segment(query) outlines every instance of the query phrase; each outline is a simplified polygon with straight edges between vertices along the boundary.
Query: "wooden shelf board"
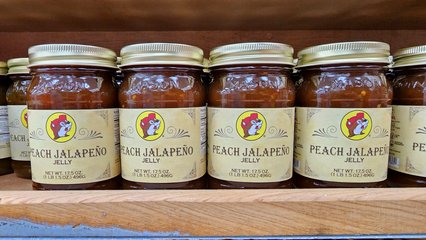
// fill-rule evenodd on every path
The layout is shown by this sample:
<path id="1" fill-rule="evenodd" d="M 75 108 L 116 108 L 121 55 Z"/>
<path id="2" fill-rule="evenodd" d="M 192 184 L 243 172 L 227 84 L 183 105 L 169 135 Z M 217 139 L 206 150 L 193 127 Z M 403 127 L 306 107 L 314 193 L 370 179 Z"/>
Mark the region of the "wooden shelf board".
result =
<path id="1" fill-rule="evenodd" d="M 0 176 L 0 218 L 19 220 L 24 219 L 37 223 L 63 225 L 87 225 L 93 227 L 114 227 L 127 230 L 157 232 L 178 232 L 183 235 L 200 236 L 235 236 L 244 235 L 248 236 L 283 235 L 385 234 L 426 233 L 424 221 L 426 217 L 426 188 L 384 189 L 294 189 L 272 190 L 120 190 L 94 191 L 11 191 L 10 188 L 25 189 L 30 187 L 32 181 L 15 179 L 14 175 Z"/>
<path id="2" fill-rule="evenodd" d="M 214 0 L 210 1 L 188 0 L 117 0 L 42 0 L 38 1 L 22 0 L 0 0 L 0 37 L 2 41 L 0 59 L 26 56 L 28 47 L 36 44 L 49 43 L 80 43 L 104 46 L 118 51 L 124 45 L 141 42 L 180 42 L 200 46 L 207 52 L 213 47 L 227 43 L 249 41 L 273 41 L 291 44 L 298 50 L 311 45 L 338 41 L 375 40 L 389 42 L 394 50 L 404 47 L 426 43 L 426 2 L 410 0 L 349 0 L 345 1 L 325 0 Z M 155 233 L 177 233 L 184 236 L 242 236 L 366 234 L 409 234 L 426 233 L 426 189 L 413 188 L 399 189 L 298 189 L 276 190 L 180 190 L 130 191 L 120 190 L 98 191 L 31 191 L 31 180 L 18 179 L 13 175 L 0 176 L 0 220 L 27 221 L 44 225 L 76 226 L 83 225 L 102 228 L 115 228 L 140 232 L 147 231 Z"/>
<path id="3" fill-rule="evenodd" d="M 426 16 L 423 12 L 426 8 L 426 2 L 410 0 L 403 1 L 393 0 L 347 0 L 343 1 L 325 0 L 215 0 L 208 1 L 192 0 L 123 0 L 119 1 L 109 0 L 96 0 L 92 1 L 80 0 L 41 0 L 37 1 L 23 0 L 0 0 L 0 7 L 2 13 L 0 17 L 0 30 L 5 31 L 112 31 L 171 30 L 275 30 L 300 29 L 426 29 Z"/>

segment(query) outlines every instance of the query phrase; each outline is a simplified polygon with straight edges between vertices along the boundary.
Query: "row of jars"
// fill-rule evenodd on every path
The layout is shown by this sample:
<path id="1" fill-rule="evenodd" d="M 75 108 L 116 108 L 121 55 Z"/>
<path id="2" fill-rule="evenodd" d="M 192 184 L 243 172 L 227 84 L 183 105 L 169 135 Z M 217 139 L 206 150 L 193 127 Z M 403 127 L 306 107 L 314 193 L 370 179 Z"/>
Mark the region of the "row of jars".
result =
<path id="1" fill-rule="evenodd" d="M 293 58 L 293 48 L 285 43 L 252 42 L 220 46 L 210 52 L 208 71 L 203 63 L 203 51 L 196 47 L 182 44 L 156 43 L 137 44 L 124 47 L 121 51 L 121 69 L 124 79 L 117 92 L 113 79 L 117 72 L 116 55 L 112 50 L 94 46 L 67 44 L 40 45 L 29 48 L 29 59 L 9 59 L 9 76 L 13 83 L 7 92 L 8 107 L 2 107 L 0 117 L 7 118 L 8 111 L 12 164 L 18 177 L 32 177 L 34 189 L 110 189 L 123 187 L 128 189 L 173 188 L 249 188 L 325 187 L 426 186 L 426 46 L 411 47 L 396 52 L 392 64 L 389 45 L 381 42 L 342 42 L 309 47 L 299 52 L 297 65 Z M 1 163 L 6 164 L 6 158 L 11 156 L 5 146 L 0 151 Z M 392 86 L 385 76 L 391 63 L 393 67 Z M 6 133 L 7 124 L 2 124 L 0 131 Z M 2 140 L 6 145 L 7 133 Z"/>

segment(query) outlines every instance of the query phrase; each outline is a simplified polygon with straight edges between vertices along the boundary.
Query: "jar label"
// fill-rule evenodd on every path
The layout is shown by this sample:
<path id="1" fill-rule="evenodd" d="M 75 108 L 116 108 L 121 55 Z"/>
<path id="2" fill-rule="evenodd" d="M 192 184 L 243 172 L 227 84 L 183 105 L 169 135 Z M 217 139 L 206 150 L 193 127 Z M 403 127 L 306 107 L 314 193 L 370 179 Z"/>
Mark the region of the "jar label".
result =
<path id="1" fill-rule="evenodd" d="M 8 121 L 8 110 L 7 106 L 0 106 L 0 159 L 7 158 L 11 157 L 10 144 L 9 126 Z"/>
<path id="2" fill-rule="evenodd" d="M 392 128 L 389 163 L 389 168 L 402 173 L 423 177 L 426 177 L 426 106 L 398 106 L 393 106 L 392 124 Z"/>
<path id="3" fill-rule="evenodd" d="M 278 182 L 287 180 L 292 177 L 293 144 L 294 134 L 294 108 L 222 108 L 208 107 L 208 122 L 209 126 L 208 137 L 208 154 L 209 158 L 208 171 L 211 176 L 215 178 L 228 181 L 245 182 Z"/>
<path id="4" fill-rule="evenodd" d="M 36 110 L 28 109 L 29 125 L 29 140 L 31 151 L 31 156 L 32 178 L 34 182 L 48 184 L 80 184 L 98 182 L 114 178 L 120 174 L 119 142 L 118 119 L 118 109 L 90 109 L 68 110 Z"/>
<path id="5" fill-rule="evenodd" d="M 120 108 L 120 128 L 122 171 L 122 177 L 129 181 L 149 183 L 170 183 L 191 181 L 202 177 L 206 171 L 206 107 L 196 107 L 194 108 L 168 108 L 146 109 L 128 109 Z"/>
<path id="6" fill-rule="evenodd" d="M 8 105 L 9 130 L 10 132 L 10 140 L 11 156 L 13 160 L 22 161 L 30 161 L 30 154 L 28 128 L 28 122 L 27 105 Z"/>
<path id="7" fill-rule="evenodd" d="M 309 178 L 333 182 L 344 182 L 357 183 L 378 182 L 386 180 L 390 141 L 391 108 L 362 108 L 358 109 L 346 108 L 318 108 L 296 107 L 296 130 L 294 167 L 296 172 L 301 175 Z"/>

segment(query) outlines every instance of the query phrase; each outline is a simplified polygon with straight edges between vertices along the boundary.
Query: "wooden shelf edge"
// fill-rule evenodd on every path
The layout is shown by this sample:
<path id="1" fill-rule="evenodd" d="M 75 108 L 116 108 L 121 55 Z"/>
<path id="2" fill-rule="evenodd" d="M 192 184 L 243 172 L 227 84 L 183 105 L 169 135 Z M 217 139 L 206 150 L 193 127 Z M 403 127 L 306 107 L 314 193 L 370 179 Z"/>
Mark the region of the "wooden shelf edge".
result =
<path id="1" fill-rule="evenodd" d="M 96 191 L 0 191 L 0 219 L 9 219 L 20 221 L 24 219 L 35 223 L 50 224 L 63 226 L 86 225 L 91 227 L 114 228 L 143 232 L 148 231 L 154 233 L 178 233 L 184 236 L 257 236 L 363 234 L 415 234 L 426 233 L 426 226 L 423 221 L 426 217 L 426 189 L 412 188 L 399 189 L 395 188 L 386 189 L 294 189 L 272 190 L 118 190 Z"/>
<path id="2" fill-rule="evenodd" d="M 88 191 L 0 191 L 0 205 L 33 204 L 55 204 L 104 203 L 127 202 L 165 202 L 210 203 L 254 203 L 258 202 L 262 203 L 311 202 L 335 202 L 356 201 L 360 202 L 379 201 L 426 201 L 426 188 L 359 188 L 349 189 L 266 189 L 254 190 L 250 189 L 244 190 L 110 190 Z"/>
<path id="3" fill-rule="evenodd" d="M 31 180 L 18 179 L 13 174 L 0 177 L 0 223 L 9 224 L 12 230 L 16 226 L 29 226 L 28 237 L 35 233 L 30 229 L 64 229 L 79 230 L 73 226 L 82 226 L 98 231 L 121 232 L 126 234 L 131 231 L 141 234 L 148 232 L 155 235 L 188 236 L 264 236 L 311 235 L 396 234 L 426 234 L 426 188 L 314 189 L 273 189 L 251 190 L 115 190 L 93 191 L 31 191 Z"/>

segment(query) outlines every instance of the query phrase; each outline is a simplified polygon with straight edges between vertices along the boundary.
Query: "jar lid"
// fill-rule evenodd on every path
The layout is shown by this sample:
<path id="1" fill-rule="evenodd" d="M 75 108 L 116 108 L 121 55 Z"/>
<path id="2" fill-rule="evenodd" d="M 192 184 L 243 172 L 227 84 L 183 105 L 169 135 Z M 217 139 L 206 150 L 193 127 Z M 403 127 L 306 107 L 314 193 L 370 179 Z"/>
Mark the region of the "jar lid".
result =
<path id="1" fill-rule="evenodd" d="M 241 43 L 225 45 L 214 48 L 210 53 L 210 59 L 211 63 L 210 67 L 213 67 L 227 65 L 252 64 L 267 64 L 294 65 L 293 61 L 293 57 L 294 49 L 289 45 L 280 43 L 268 42 L 247 42 L 245 43 Z"/>
<path id="2" fill-rule="evenodd" d="M 6 62 L 0 61 L 0 75 L 6 75 L 8 71 L 7 65 Z"/>
<path id="3" fill-rule="evenodd" d="M 419 46 L 410 47 L 402 49 L 401 49 L 395 52 L 394 57 L 394 65 L 391 67 L 395 68 L 409 66 L 426 65 L 426 45 L 423 45 Z"/>
<path id="4" fill-rule="evenodd" d="M 297 53 L 299 61 L 298 62 L 297 68 L 312 66 L 336 64 L 351 63 L 380 63 L 389 64 L 390 48 L 389 44 L 381 42 L 369 41 L 359 41 L 355 42 L 343 42 L 319 45 L 306 48 Z"/>
<path id="5" fill-rule="evenodd" d="M 117 57 L 116 62 L 117 68 L 118 66 L 117 73 L 121 73 L 121 68 L 118 67 L 121 67 L 122 58 L 121 57 Z"/>
<path id="6" fill-rule="evenodd" d="M 203 71 L 207 73 L 210 72 L 210 68 L 209 70 L 210 63 L 209 59 L 205 58 L 203 60 Z"/>
<path id="7" fill-rule="evenodd" d="M 27 58 L 12 58 L 14 59 L 9 59 L 7 62 L 8 70 L 8 74 L 28 74 L 30 73 L 30 69 L 28 67 L 29 63 L 29 59 Z"/>
<path id="8" fill-rule="evenodd" d="M 109 49 L 101 47 L 87 45 L 73 44 L 45 44 L 43 45 L 38 45 L 30 47 L 28 50 L 30 64 L 29 67 L 42 66 L 91 66 L 98 67 L 117 68 L 116 63 L 116 56 L 115 52 Z"/>
<path id="9" fill-rule="evenodd" d="M 194 66 L 203 67 L 203 50 L 197 47 L 189 45 L 184 44 L 172 43 L 145 43 L 141 44 L 135 44 L 126 46 L 121 49 L 120 54 L 122 58 L 122 62 L 120 67 L 123 67 L 139 65 L 179 65 Z"/>

